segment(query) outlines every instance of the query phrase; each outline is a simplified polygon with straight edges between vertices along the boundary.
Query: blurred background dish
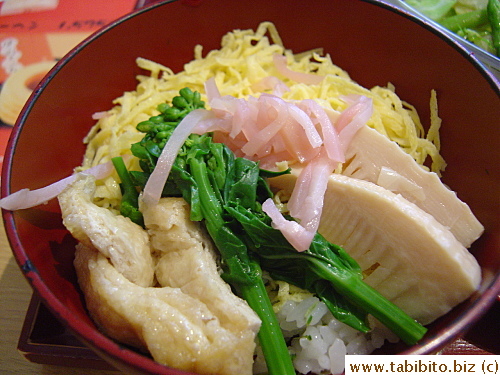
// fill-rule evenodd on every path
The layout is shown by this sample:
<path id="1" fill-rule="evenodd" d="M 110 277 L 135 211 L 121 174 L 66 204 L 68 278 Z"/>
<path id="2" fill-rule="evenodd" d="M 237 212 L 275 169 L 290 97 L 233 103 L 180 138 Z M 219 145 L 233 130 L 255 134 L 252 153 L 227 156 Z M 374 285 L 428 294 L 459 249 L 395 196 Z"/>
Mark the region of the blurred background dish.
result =
<path id="1" fill-rule="evenodd" d="M 492 73 L 498 79 L 500 79 L 500 57 L 495 54 L 492 42 L 489 35 L 476 43 L 471 39 L 467 40 L 467 32 L 471 38 L 475 37 L 479 38 L 479 33 L 474 30 L 459 29 L 455 31 L 455 27 L 449 28 L 445 27 L 446 22 L 436 20 L 437 15 L 432 16 L 431 13 L 425 14 L 419 10 L 418 5 L 416 8 L 415 4 L 420 5 L 423 9 L 427 6 L 430 8 L 438 8 L 440 3 L 444 3 L 443 7 L 450 9 L 454 4 L 458 9 L 459 14 L 471 11 L 476 12 L 485 10 L 489 0 L 480 0 L 462 1 L 463 4 L 453 0 L 441 0 L 421 1 L 415 0 L 411 1 L 405 0 L 387 0 L 387 3 L 395 5 L 403 11 L 420 19 L 421 20 L 465 47 L 470 53 L 481 61 Z M 483 24 L 486 22 L 484 14 L 478 28 L 488 28 Z M 488 44 L 487 49 L 483 44 Z"/>

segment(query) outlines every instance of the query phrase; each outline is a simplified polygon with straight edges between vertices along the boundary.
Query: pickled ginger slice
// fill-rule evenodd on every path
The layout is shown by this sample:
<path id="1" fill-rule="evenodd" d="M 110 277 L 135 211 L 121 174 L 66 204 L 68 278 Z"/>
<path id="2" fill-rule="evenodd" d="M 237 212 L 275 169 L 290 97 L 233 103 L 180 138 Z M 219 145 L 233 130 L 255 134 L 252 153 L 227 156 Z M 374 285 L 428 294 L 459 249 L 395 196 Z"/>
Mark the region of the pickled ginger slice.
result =
<path id="1" fill-rule="evenodd" d="M 342 174 L 375 183 L 379 180 L 382 168 L 389 168 L 421 188 L 424 198 L 415 194 L 415 190 L 407 189 L 393 190 L 398 193 L 430 214 L 438 221 L 450 230 L 454 235 L 465 247 L 469 247 L 482 233 L 484 228 L 474 215 L 468 205 L 460 200 L 455 193 L 443 184 L 436 173 L 427 171 L 415 162 L 413 158 L 402 150 L 397 144 L 375 130 L 368 127 L 363 127 L 356 134 L 346 152 L 346 161 Z"/>
<path id="2" fill-rule="evenodd" d="M 478 287 L 481 276 L 480 268 L 476 260 L 448 229 L 427 213 L 403 197 L 373 183 L 333 173 L 329 179 L 319 231 L 329 241 L 345 248 L 360 265 L 365 275 L 365 281 L 423 325 L 430 323 L 470 296 Z M 269 180 L 273 187 L 290 191 L 295 183 L 298 171 L 294 171 L 291 175 L 285 175 Z"/>

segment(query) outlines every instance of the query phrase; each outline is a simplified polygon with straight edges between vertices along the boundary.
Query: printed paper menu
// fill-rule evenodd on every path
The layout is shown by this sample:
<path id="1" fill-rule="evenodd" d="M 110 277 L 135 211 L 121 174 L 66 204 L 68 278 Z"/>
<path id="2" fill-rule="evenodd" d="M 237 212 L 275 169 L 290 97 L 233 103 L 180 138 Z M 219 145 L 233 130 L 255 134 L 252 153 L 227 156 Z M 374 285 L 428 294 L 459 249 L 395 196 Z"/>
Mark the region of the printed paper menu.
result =
<path id="1" fill-rule="evenodd" d="M 3 158 L 3 154 L 11 129 L 26 101 L 43 76 L 69 51 L 92 33 L 122 16 L 141 6 L 145 1 L 131 0 L 5 0 L 0 0 L 0 151 L 0 165 Z"/>

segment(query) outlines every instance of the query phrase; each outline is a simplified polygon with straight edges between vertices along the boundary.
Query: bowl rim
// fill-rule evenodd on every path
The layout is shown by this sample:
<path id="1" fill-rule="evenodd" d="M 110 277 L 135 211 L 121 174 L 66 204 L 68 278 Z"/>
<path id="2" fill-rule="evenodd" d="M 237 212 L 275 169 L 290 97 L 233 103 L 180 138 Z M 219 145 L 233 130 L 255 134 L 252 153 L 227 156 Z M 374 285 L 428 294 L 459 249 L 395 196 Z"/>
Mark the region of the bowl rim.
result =
<path id="1" fill-rule="evenodd" d="M 77 320 L 45 284 L 31 263 L 17 233 L 13 212 L 1 209 L 7 236 L 18 265 L 31 286 L 40 296 L 54 315 L 59 319 L 81 340 L 118 368 L 122 366 L 120 362 L 127 356 L 127 370 L 131 366 L 139 370 L 154 373 L 160 373 L 166 370 L 165 366 L 159 364 L 141 354 L 125 347 L 106 336 L 96 329 L 89 329 L 88 324 Z M 68 52 L 47 74 L 36 87 L 21 112 L 13 128 L 6 149 L 2 172 L 1 196 L 5 197 L 11 193 L 10 188 L 11 165 L 18 139 L 22 132 L 25 122 L 37 98 L 43 93 L 44 89 L 56 74 L 83 49 L 107 32 L 134 17 L 179 0 L 163 0 L 133 11 L 121 17 L 93 33 Z M 423 354 L 436 352 L 469 329 L 480 319 L 493 304 L 500 294 L 500 273 L 496 274 L 481 298 L 473 302 L 471 307 L 460 318 L 459 323 L 436 332 L 439 336 L 429 340 L 421 345 L 417 345 L 399 354 Z M 383 0 L 357 0 L 384 8 L 403 17 L 407 18 L 428 30 L 454 48 L 474 66 L 488 82 L 495 92 L 500 96 L 500 81 L 481 62 L 473 53 L 469 51 L 461 44 L 437 28 L 433 24 L 410 13 L 393 4 Z M 175 375 L 189 374 L 186 372 L 169 368 L 170 374 Z"/>

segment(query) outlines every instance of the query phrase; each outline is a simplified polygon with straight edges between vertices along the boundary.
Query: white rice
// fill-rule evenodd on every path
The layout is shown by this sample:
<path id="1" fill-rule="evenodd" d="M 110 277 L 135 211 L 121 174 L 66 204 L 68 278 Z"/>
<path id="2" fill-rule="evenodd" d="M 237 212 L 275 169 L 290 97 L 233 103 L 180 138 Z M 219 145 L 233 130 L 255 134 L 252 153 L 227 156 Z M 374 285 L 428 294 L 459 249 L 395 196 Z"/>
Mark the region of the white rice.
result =
<path id="1" fill-rule="evenodd" d="M 301 301 L 289 300 L 280 305 L 277 315 L 286 340 L 289 345 L 289 351 L 293 358 L 293 363 L 297 372 L 301 374 L 340 374 L 344 371 L 345 359 L 345 354 L 369 354 L 384 344 L 385 340 L 392 342 L 398 341 L 397 337 L 379 324 L 371 324 L 374 328 L 369 332 L 364 334 L 335 319 L 324 303 L 314 296 L 309 296 Z M 254 370 L 254 374 L 263 374 L 267 371 L 260 347 L 258 347 Z"/>

